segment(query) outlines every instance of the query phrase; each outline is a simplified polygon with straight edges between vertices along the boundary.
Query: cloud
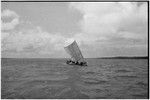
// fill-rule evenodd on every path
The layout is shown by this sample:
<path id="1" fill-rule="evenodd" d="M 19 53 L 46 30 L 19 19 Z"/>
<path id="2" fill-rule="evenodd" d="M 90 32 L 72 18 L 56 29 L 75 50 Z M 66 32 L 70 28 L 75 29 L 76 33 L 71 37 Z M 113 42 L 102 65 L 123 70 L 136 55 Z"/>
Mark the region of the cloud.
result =
<path id="1" fill-rule="evenodd" d="M 44 31 L 39 27 L 34 27 L 36 28 L 32 29 L 22 32 L 24 31 L 14 32 L 10 33 L 10 35 L 2 41 L 3 47 L 2 45 L 2 49 L 3 51 L 7 51 L 24 52 L 33 52 L 31 51 L 41 54 L 49 54 L 53 52 L 54 51 L 60 50 L 63 45 L 64 41 L 65 38 L 62 36 L 55 34 L 51 34 L 45 31 Z M 7 33 L 2 33 L 5 34 Z"/>
<path id="2" fill-rule="evenodd" d="M 116 35 L 120 35 L 118 33 L 118 31 L 126 31 L 131 32 L 131 34 L 136 32 L 136 33 L 140 31 L 144 31 L 146 30 L 147 16 L 146 10 L 147 10 L 146 4 L 144 4 L 139 7 L 138 7 L 136 3 L 125 2 L 117 3 L 111 3 L 108 2 L 104 3 L 72 3 L 71 5 L 72 7 L 77 9 L 84 14 L 83 17 L 83 19 L 80 23 L 84 33 L 94 36 L 95 35 L 108 37 Z"/>
<path id="3" fill-rule="evenodd" d="M 15 12 L 8 9 L 4 10 L 3 9 L 1 16 L 3 20 L 5 18 L 9 18 L 12 20 L 8 22 L 5 22 L 2 20 L 2 24 L 0 25 L 2 25 L 1 30 L 11 30 L 15 28 L 19 23 L 19 17 Z"/>
<path id="4" fill-rule="evenodd" d="M 69 9 L 74 10 L 80 12 L 83 16 L 78 23 L 81 28 L 81 32 L 73 34 L 68 36 L 69 33 L 64 34 L 60 33 L 51 33 L 45 30 L 41 27 L 34 26 L 30 27 L 28 23 L 25 24 L 20 22 L 27 22 L 22 20 L 19 15 L 15 12 L 10 10 L 6 10 L 2 11 L 2 30 L 1 35 L 2 41 L 1 39 L 2 47 L 2 54 L 8 57 L 9 56 L 16 57 L 14 56 L 21 57 L 67 57 L 63 47 L 64 45 L 64 41 L 68 39 L 68 38 L 72 38 L 76 40 L 80 47 L 83 53 L 84 57 L 95 57 L 106 56 L 129 55 L 147 55 L 147 7 L 146 3 L 141 4 L 130 2 L 95 2 L 97 3 L 92 2 L 86 3 L 70 3 Z M 3 19 L 8 18 L 7 21 Z"/>
<path id="5" fill-rule="evenodd" d="M 19 55 L 23 57 L 27 55 L 29 56 L 37 53 L 38 57 L 42 55 L 49 55 L 51 58 L 51 54 L 53 57 L 55 53 L 58 52 L 62 52 L 64 53 L 62 49 L 63 49 L 64 42 L 66 38 L 59 33 L 50 33 L 46 31 L 44 31 L 41 27 L 37 26 L 30 25 L 28 24 L 28 27 L 25 27 L 27 24 L 24 20 L 19 21 L 19 16 L 16 12 L 9 10 L 4 10 L 2 13 L 2 18 L 9 18 L 12 20 L 9 22 L 4 23 L 2 20 L 1 42 L 2 50 L 2 54 L 6 55 L 7 56 L 13 55 L 14 56 Z M 58 56 L 62 54 L 57 53 L 56 55 Z M 20 27 L 16 28 L 17 24 Z M 22 22 L 24 23 L 19 23 Z M 37 55 L 33 55 L 35 56 Z"/>
<path id="6" fill-rule="evenodd" d="M 98 46 L 97 50 L 99 50 L 104 47 L 107 48 L 111 47 L 110 51 L 107 52 L 109 52 L 114 48 L 118 48 L 118 50 L 121 50 L 122 46 L 126 46 L 129 50 L 129 53 L 131 50 L 129 49 L 133 49 L 139 47 L 139 48 L 144 47 L 140 45 L 142 44 L 145 48 L 147 45 L 147 4 L 145 3 L 138 5 L 138 3 L 128 2 L 100 2 L 98 3 L 89 2 L 85 3 L 72 3 L 71 2 L 70 7 L 73 11 L 75 9 L 77 10 L 83 14 L 83 18 L 79 23 L 82 29 L 82 31 L 80 34 L 76 34 L 74 38 L 75 38 L 83 44 L 92 45 Z M 102 42 L 97 42 L 97 41 L 101 41 Z M 145 51 L 141 51 L 141 52 L 145 52 L 146 50 Z M 118 40 L 118 42 L 115 41 Z M 125 49 L 123 50 L 122 48 L 123 52 Z"/>

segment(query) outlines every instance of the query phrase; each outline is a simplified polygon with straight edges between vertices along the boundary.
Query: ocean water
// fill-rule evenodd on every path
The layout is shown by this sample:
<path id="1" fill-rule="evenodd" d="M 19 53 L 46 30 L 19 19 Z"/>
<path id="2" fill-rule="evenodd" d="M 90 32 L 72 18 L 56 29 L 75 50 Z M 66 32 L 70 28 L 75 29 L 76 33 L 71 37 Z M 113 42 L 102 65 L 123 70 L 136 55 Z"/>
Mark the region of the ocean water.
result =
<path id="1" fill-rule="evenodd" d="M 131 99 L 143 99 L 148 98 L 148 59 L 86 59 L 88 66 L 84 67 L 79 66 L 75 65 L 69 65 L 65 64 L 66 59 L 5 59 L 7 58 L 1 60 L 1 98 L 18 99 L 45 99 L 49 98 L 57 99 L 61 98 L 62 99 L 83 99 L 81 98 L 89 99 L 87 98 L 93 99 L 100 98 L 100 99 L 104 98 L 111 99 L 124 99 L 122 98 Z"/>

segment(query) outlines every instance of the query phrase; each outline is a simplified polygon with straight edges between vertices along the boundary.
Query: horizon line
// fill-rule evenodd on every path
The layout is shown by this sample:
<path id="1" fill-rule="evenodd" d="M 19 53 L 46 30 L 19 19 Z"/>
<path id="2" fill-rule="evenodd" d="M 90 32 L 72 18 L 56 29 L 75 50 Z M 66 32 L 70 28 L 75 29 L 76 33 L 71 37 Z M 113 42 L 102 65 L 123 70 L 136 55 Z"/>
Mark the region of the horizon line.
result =
<path id="1" fill-rule="evenodd" d="M 149 56 L 107 56 L 109 57 L 105 56 L 107 57 L 103 56 L 105 57 L 85 57 L 85 59 L 88 58 L 99 58 L 97 59 L 104 58 L 149 58 Z M 43 58 L 46 59 L 44 58 L 48 59 L 50 58 L 51 59 L 69 59 L 69 57 L 65 58 L 66 57 L 60 57 L 56 58 L 52 57 L 1 57 L 1 59 L 5 58 L 9 58 L 22 59 L 37 59 L 35 58 L 39 59 L 37 58 L 41 59 Z"/>

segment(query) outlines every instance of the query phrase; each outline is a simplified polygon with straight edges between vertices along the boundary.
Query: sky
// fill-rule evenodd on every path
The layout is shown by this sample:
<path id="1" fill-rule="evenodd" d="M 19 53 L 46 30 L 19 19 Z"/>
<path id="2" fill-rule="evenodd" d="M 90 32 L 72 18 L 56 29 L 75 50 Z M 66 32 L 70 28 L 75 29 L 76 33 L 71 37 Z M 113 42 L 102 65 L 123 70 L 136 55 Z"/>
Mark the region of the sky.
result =
<path id="1" fill-rule="evenodd" d="M 147 2 L 85 2 L 2 2 L 1 5 L 1 53 L 2 57 L 17 58 L 64 58 L 69 56 L 64 49 L 64 44 L 66 40 L 71 39 L 75 39 L 79 46 L 84 57 L 89 58 L 101 57 L 124 56 L 147 56 L 148 48 L 148 32 L 147 25 L 148 21 L 147 14 Z"/>

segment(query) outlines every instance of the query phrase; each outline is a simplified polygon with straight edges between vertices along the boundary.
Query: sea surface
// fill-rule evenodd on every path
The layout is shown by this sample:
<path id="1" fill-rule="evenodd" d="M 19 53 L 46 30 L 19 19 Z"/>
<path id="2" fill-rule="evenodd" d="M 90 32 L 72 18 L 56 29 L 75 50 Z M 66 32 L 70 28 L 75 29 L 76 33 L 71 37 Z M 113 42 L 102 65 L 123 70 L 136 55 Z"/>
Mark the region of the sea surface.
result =
<path id="1" fill-rule="evenodd" d="M 108 99 L 125 99 L 123 98 L 130 99 L 143 99 L 148 98 L 148 59 L 86 59 L 88 66 L 66 65 L 66 59 L 14 59 L 10 59 L 2 58 L 1 61 L 1 98 L 4 99 L 8 98 L 11 99 L 46 99 L 50 98 L 57 99 L 61 98 L 62 99 L 94 99 L 98 98 L 103 99 L 107 98 Z"/>

